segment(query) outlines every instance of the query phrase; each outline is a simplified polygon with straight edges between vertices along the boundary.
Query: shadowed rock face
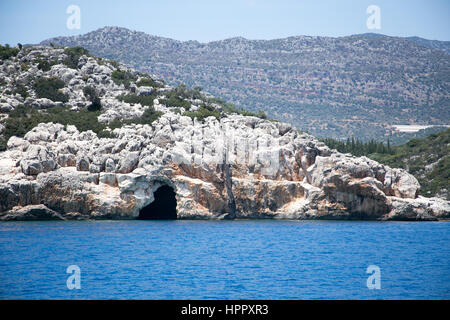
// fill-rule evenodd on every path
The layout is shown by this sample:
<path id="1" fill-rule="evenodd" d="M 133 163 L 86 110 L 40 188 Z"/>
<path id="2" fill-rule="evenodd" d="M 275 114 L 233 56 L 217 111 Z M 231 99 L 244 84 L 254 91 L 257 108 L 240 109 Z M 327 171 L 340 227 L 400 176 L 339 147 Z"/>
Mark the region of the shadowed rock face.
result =
<path id="1" fill-rule="evenodd" d="M 175 193 L 167 203 L 171 208 L 173 217 L 174 196 L 176 200 L 176 219 L 270 218 L 287 219 L 384 219 L 429 220 L 450 217 L 450 204 L 442 199 L 417 197 L 419 185 L 415 178 L 403 170 L 390 168 L 364 157 L 358 158 L 331 150 L 312 136 L 300 133 L 290 125 L 242 115 L 223 115 L 219 120 L 212 116 L 199 123 L 154 99 L 154 109 L 165 113 L 150 125 L 133 124 L 114 129 L 112 138 L 100 138 L 92 131 L 79 132 L 75 126 L 50 123 L 41 123 L 22 138 L 13 137 L 8 140 L 8 149 L 0 154 L 0 219 L 6 220 L 31 218 L 80 219 L 132 219 L 148 217 L 161 200 L 158 190 L 170 187 Z M 98 119 L 104 121 L 142 113 L 145 108 L 139 104 L 133 105 L 116 101 L 114 95 L 126 91 L 111 81 L 110 74 L 92 58 L 80 57 L 81 71 L 68 70 L 61 64 L 53 66 L 49 73 L 73 77 L 64 89 L 73 103 L 77 102 L 83 88 L 81 84 L 83 70 L 90 70 L 90 76 L 103 92 L 102 101 L 105 110 Z M 35 49 L 51 56 L 61 49 Z M 0 70 L 11 69 L 14 64 L 7 62 Z M 159 89 L 163 95 L 166 87 Z M 199 108 L 193 102 L 192 109 Z"/>
<path id="2" fill-rule="evenodd" d="M 44 205 L 30 205 L 23 208 L 18 208 L 12 211 L 10 215 L 6 214 L 1 216 L 0 220 L 20 220 L 24 221 L 43 220 L 66 220 L 60 214 L 48 208 Z"/>
<path id="3" fill-rule="evenodd" d="M 172 187 L 166 186 L 161 186 L 155 191 L 154 196 L 155 200 L 151 203 L 140 210 L 138 219 L 143 220 L 172 220 L 177 218 L 176 207 L 176 195 Z"/>

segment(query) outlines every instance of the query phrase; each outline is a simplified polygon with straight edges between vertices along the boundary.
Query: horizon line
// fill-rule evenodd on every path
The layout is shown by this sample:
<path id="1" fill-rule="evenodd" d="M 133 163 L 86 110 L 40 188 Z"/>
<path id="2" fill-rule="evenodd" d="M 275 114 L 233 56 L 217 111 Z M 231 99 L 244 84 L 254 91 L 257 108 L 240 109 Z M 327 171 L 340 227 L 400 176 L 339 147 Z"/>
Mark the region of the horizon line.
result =
<path id="1" fill-rule="evenodd" d="M 179 42 L 196 42 L 200 44 L 206 44 L 223 41 L 235 39 L 242 39 L 248 41 L 271 41 L 302 37 L 317 38 L 327 38 L 334 39 L 351 37 L 364 36 L 372 36 L 392 38 L 408 39 L 409 38 L 418 38 L 423 39 L 429 41 L 450 42 L 450 40 L 441 40 L 424 38 L 419 36 L 396 36 L 373 32 L 351 34 L 347 35 L 339 36 L 317 36 L 300 34 L 283 37 L 268 39 L 251 39 L 241 36 L 237 36 L 225 38 L 219 40 L 201 41 L 192 39 L 188 40 L 181 40 L 169 37 L 152 34 L 147 32 L 120 26 L 110 26 L 106 25 L 86 32 L 74 35 L 62 36 L 56 36 L 45 39 L 35 44 L 41 44 L 41 43 L 52 39 L 65 38 L 71 38 L 83 36 L 92 33 L 97 32 L 104 29 L 111 28 L 123 29 L 129 31 L 139 33 L 143 33 L 149 36 L 158 38 L 171 40 Z"/>

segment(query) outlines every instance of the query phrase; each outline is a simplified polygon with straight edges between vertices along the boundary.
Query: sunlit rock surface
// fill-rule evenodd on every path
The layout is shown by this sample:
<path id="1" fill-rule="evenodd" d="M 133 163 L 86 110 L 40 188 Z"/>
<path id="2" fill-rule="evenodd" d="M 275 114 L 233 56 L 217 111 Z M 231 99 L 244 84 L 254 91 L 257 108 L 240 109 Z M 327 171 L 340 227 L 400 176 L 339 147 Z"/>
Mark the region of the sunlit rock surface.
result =
<path id="1" fill-rule="evenodd" d="M 154 200 L 153 193 L 162 185 L 172 186 L 176 193 L 178 218 L 239 218 L 332 219 L 385 219 L 430 220 L 449 217 L 449 203 L 441 199 L 416 197 L 419 186 L 415 178 L 403 170 L 390 168 L 363 157 L 359 158 L 341 154 L 329 149 L 310 135 L 300 134 L 292 128 L 286 130 L 285 125 L 255 118 L 234 115 L 220 121 L 212 117 L 201 123 L 174 113 L 168 112 L 152 125 L 132 125 L 113 130 L 117 138 L 98 138 L 93 132 L 81 132 L 70 126 L 66 129 L 60 124 L 40 124 L 23 138 L 10 139 L 7 151 L 0 154 L 0 209 L 3 219 L 11 219 L 15 213 L 23 215 L 23 207 L 42 204 L 66 218 L 121 219 L 137 218 L 140 210 Z M 224 171 L 228 167 L 230 174 L 231 190 L 227 190 L 227 178 Z"/>
<path id="2" fill-rule="evenodd" d="M 22 138 L 10 137 L 5 152 L 0 152 L 0 220 L 58 219 L 133 219 L 138 217 L 141 209 L 153 202 L 155 190 L 164 185 L 172 187 L 176 195 L 178 219 L 278 218 L 283 219 L 377 219 L 430 220 L 450 218 L 449 202 L 436 198 L 417 197 L 420 186 L 415 178 L 403 170 L 390 168 L 364 157 L 358 158 L 331 150 L 312 136 L 304 134 L 287 124 L 229 113 L 218 120 L 212 116 L 201 122 L 164 105 L 155 98 L 153 107 L 164 114 L 150 125 L 133 124 L 114 129 L 111 138 L 100 138 L 92 131 L 80 132 L 75 126 L 50 123 L 41 123 Z M 62 89 L 69 97 L 69 105 L 85 109 L 89 102 L 82 92 L 85 85 L 95 86 L 99 93 L 103 109 L 98 121 L 107 123 L 115 119 L 128 119 L 141 115 L 147 107 L 118 101 L 115 96 L 133 91 L 140 96 L 153 93 L 152 87 L 137 87 L 132 83 L 127 90 L 111 81 L 112 64 L 83 55 L 79 60 L 77 69 L 71 69 L 63 64 L 55 64 L 44 74 L 62 79 L 67 85 Z M 19 54 L 16 62 L 6 61 L 0 67 L 0 74 L 5 80 L 4 88 L 10 90 L 17 81 L 22 81 L 30 95 L 25 101 L 19 94 L 5 94 L 3 89 L 1 110 L 11 111 L 21 104 L 31 108 L 43 109 L 59 105 L 48 99 L 38 99 L 27 81 L 44 73 L 35 66 L 37 56 L 59 62 L 64 60 L 64 50 L 38 47 Z M 157 89 L 162 95 L 171 88 L 164 86 Z M 28 69 L 20 69 L 19 63 L 30 63 Z M 193 110 L 199 109 L 195 101 L 191 101 Z"/>

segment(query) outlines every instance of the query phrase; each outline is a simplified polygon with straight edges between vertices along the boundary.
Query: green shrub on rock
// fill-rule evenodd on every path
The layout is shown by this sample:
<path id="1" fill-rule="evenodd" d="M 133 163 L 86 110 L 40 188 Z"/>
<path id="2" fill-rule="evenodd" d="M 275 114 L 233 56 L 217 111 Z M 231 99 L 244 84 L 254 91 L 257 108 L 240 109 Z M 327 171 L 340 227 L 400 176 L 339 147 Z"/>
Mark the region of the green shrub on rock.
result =
<path id="1" fill-rule="evenodd" d="M 7 142 L 4 137 L 1 137 L 0 135 L 0 152 L 3 151 L 5 151 L 7 148 Z"/>
<path id="2" fill-rule="evenodd" d="M 12 48 L 7 44 L 4 46 L 0 45 L 0 60 L 4 60 L 17 56 L 18 52 L 19 54 L 19 49 L 17 48 Z"/>
<path id="3" fill-rule="evenodd" d="M 220 119 L 220 115 L 221 116 L 219 111 L 211 107 L 205 106 L 201 106 L 198 111 L 194 112 L 187 111 L 183 113 L 183 116 L 187 116 L 193 119 L 197 118 L 198 121 L 204 122 L 204 121 L 207 117 L 212 116 L 216 118 L 216 119 Z"/>
<path id="4" fill-rule="evenodd" d="M 57 64 L 57 61 L 50 61 L 39 59 L 38 60 L 38 66 L 37 64 L 38 69 L 43 71 L 45 72 L 50 70 L 52 66 Z"/>
<path id="5" fill-rule="evenodd" d="M 13 89 L 13 94 L 20 94 L 25 100 L 28 96 L 27 88 L 23 85 L 21 84 L 17 84 L 15 87 L 14 91 Z"/>
<path id="6" fill-rule="evenodd" d="M 155 111 L 153 107 L 148 107 L 150 108 L 146 109 L 141 117 L 136 119 L 134 123 L 144 124 L 148 124 L 150 125 L 160 117 L 163 113 L 161 112 Z"/>
<path id="7" fill-rule="evenodd" d="M 96 89 L 90 86 L 87 86 L 83 88 L 83 92 L 85 96 L 91 103 L 88 107 L 88 111 L 97 111 L 101 110 L 102 106 L 101 104 L 101 100 L 98 94 Z"/>
<path id="8" fill-rule="evenodd" d="M 139 96 L 135 94 L 121 95 L 116 97 L 118 100 L 126 103 L 133 104 L 138 104 L 138 103 L 144 106 L 153 106 L 153 102 L 156 97 L 156 94 L 152 93 L 152 94 L 145 96 Z"/>
<path id="9" fill-rule="evenodd" d="M 266 113 L 262 110 L 260 110 L 256 113 L 242 109 L 240 109 L 239 112 L 239 114 L 246 116 L 252 116 L 257 117 L 262 119 L 266 119 L 268 118 Z"/>
<path id="10" fill-rule="evenodd" d="M 191 108 L 191 104 L 187 101 L 180 98 L 172 94 L 173 95 L 170 95 L 168 99 L 159 99 L 160 103 L 165 105 L 168 107 L 173 107 L 180 108 L 182 107 L 188 110 Z"/>
<path id="11" fill-rule="evenodd" d="M 61 92 L 60 89 L 64 88 L 65 84 L 63 81 L 57 78 L 40 78 L 35 81 L 34 88 L 36 93 L 39 98 L 47 98 L 53 101 L 67 102 L 69 100 L 67 95 Z"/>
<path id="12" fill-rule="evenodd" d="M 119 85 L 123 84 L 125 88 L 129 88 L 131 82 L 137 80 L 137 76 L 130 72 L 126 71 L 122 71 L 118 69 L 114 71 L 113 70 L 111 77 L 115 84 Z"/>
<path id="13" fill-rule="evenodd" d="M 78 67 L 79 58 L 84 55 L 89 55 L 89 51 L 84 48 L 79 46 L 75 46 L 77 47 L 67 48 L 63 51 L 68 57 L 64 60 L 63 64 L 70 68 L 75 69 L 79 68 Z"/>
<path id="14" fill-rule="evenodd" d="M 139 87 L 144 86 L 145 86 L 156 88 L 161 86 L 151 78 L 142 78 L 135 84 Z"/>

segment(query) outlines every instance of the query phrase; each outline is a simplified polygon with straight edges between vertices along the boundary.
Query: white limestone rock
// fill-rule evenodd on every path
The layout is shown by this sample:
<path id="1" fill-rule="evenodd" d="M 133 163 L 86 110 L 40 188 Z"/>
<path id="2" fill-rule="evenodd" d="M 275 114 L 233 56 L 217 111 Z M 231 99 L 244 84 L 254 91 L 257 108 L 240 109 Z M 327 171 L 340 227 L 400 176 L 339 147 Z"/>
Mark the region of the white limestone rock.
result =
<path id="1" fill-rule="evenodd" d="M 9 89 L 18 81 L 26 86 L 29 97 L 25 99 L 19 95 L 1 93 L 0 112 L 13 110 L 23 102 L 26 106 L 43 109 L 62 105 L 45 98 L 38 98 L 29 79 L 40 76 L 61 78 L 67 85 L 61 90 L 69 96 L 68 104 L 79 111 L 90 104 L 82 91 L 85 86 L 94 86 L 100 97 L 103 110 L 97 121 L 106 125 L 116 119 L 130 119 L 141 116 L 149 106 L 118 101 L 117 96 L 127 94 L 147 95 L 155 93 L 154 109 L 165 113 L 151 124 L 130 124 L 110 131 L 112 137 L 100 138 L 92 131 L 80 132 L 75 126 L 50 123 L 41 123 L 22 138 L 10 137 L 7 151 L 0 153 L 0 219 L 62 218 L 67 219 L 132 219 L 137 217 L 140 209 L 154 201 L 154 192 L 162 185 L 172 186 L 176 194 L 178 218 L 205 219 L 240 218 L 420 220 L 450 219 L 450 202 L 441 199 L 418 197 L 419 185 L 416 179 L 404 170 L 390 168 L 365 157 L 358 158 L 331 150 L 312 136 L 300 133 L 289 124 L 272 122 L 254 117 L 222 114 L 220 121 L 211 116 L 202 121 L 184 116 L 158 102 L 173 87 L 165 86 L 160 88 L 138 87 L 132 82 L 129 89 L 115 83 L 110 76 L 117 66 L 84 55 L 78 59 L 78 69 L 72 69 L 63 64 L 66 57 L 64 50 L 44 47 L 34 47 L 20 52 L 15 60 L 6 60 L 0 68 L 0 78 L 4 78 Z M 38 59 L 44 58 L 57 62 L 48 72 L 37 69 Z M 192 112 L 203 102 L 192 99 Z M 138 73 L 121 65 L 121 70 L 126 70 L 138 78 Z M 28 63 L 29 68 L 23 71 L 19 63 Z M 47 207 L 32 207 L 41 204 Z"/>

